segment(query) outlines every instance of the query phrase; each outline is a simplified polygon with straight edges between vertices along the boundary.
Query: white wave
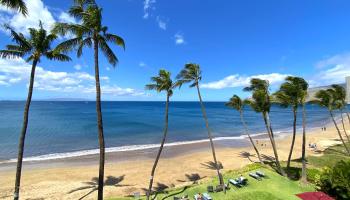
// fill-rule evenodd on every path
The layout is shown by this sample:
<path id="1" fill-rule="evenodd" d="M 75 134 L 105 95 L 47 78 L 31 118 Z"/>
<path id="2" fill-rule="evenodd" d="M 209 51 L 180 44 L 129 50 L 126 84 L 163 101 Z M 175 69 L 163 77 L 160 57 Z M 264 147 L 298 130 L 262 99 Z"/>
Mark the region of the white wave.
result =
<path id="1" fill-rule="evenodd" d="M 41 161 L 59 159 L 77 157 L 89 155 L 95 155 L 99 153 L 99 149 L 92 149 L 90 150 L 85 150 L 72 152 L 47 154 L 43 155 L 28 157 L 22 159 L 26 162 L 31 161 Z M 105 151 L 106 153 L 117 152 L 123 152 L 130 151 L 143 150 L 157 148 L 159 147 L 159 144 L 148 144 L 144 145 L 131 145 L 118 147 L 114 147 L 106 148 Z M 168 147 L 193 144 L 207 142 L 210 140 L 208 139 L 200 139 L 202 140 L 185 141 L 166 143 L 164 146 Z M 241 136 L 225 137 L 219 137 L 213 138 L 214 141 L 231 140 L 241 140 L 246 138 L 246 136 L 242 135 Z M 17 162 L 17 159 L 13 158 L 13 159 L 6 160 L 4 161 L 0 161 L 0 164 L 11 163 Z"/>

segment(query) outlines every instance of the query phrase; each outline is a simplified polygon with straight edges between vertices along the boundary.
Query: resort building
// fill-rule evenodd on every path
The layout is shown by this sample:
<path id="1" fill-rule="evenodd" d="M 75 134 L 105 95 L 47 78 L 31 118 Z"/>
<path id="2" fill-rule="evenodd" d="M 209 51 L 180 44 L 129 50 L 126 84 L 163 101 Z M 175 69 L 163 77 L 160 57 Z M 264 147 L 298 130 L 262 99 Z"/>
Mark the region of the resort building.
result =
<path id="1" fill-rule="evenodd" d="M 331 87 L 330 85 L 326 86 L 323 86 L 311 88 L 309 88 L 308 93 L 308 99 L 307 99 L 308 101 L 314 99 L 316 93 L 320 90 L 327 89 Z M 342 85 L 345 88 L 346 92 L 346 99 L 347 103 L 350 103 L 350 76 L 346 77 L 345 78 L 345 83 L 340 84 L 338 85 Z"/>

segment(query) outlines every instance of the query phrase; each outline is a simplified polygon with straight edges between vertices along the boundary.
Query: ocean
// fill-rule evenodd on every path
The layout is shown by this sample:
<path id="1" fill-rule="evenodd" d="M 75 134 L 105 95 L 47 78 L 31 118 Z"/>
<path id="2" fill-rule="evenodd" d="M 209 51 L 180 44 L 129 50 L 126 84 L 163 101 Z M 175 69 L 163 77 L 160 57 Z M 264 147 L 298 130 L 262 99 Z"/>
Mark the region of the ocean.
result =
<path id="1" fill-rule="evenodd" d="M 31 104 L 28 129 L 25 144 L 25 160 L 41 160 L 77 156 L 97 153 L 98 143 L 95 102 L 83 101 L 35 101 Z M 102 106 L 104 129 L 107 152 L 116 151 L 125 151 L 158 147 L 163 133 L 165 102 L 102 102 Z M 194 143 L 207 139 L 207 134 L 199 102 L 171 102 L 169 110 L 169 131 L 167 141 L 168 145 L 180 145 L 184 143 Z M 24 101 L 0 101 L 0 163 L 9 162 L 14 162 L 17 155 L 18 141 L 23 118 Z M 205 104 L 211 129 L 216 140 L 245 140 L 244 131 L 237 111 L 226 107 L 223 102 L 206 102 Z M 272 125 L 276 135 L 287 134 L 292 131 L 292 116 L 291 109 L 284 109 L 274 104 L 270 114 Z M 307 115 L 307 129 L 319 128 L 330 122 L 329 114 L 326 110 L 315 105 L 307 105 L 306 109 Z M 260 113 L 256 113 L 247 107 L 244 112 L 245 118 L 251 133 L 257 135 L 265 132 L 264 124 Z M 299 112 L 298 126 L 301 126 L 301 113 Z"/>

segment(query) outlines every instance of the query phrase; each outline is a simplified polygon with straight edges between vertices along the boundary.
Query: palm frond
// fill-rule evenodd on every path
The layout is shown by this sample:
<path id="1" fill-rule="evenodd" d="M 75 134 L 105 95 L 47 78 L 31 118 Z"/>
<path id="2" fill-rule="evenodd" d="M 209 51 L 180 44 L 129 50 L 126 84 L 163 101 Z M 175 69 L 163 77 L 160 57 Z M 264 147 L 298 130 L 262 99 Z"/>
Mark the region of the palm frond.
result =
<path id="1" fill-rule="evenodd" d="M 104 33 L 104 38 L 105 36 L 106 40 L 115 44 L 122 47 L 125 51 L 125 44 L 123 38 L 120 37 L 120 36 L 113 34 L 106 33 L 105 35 Z"/>
<path id="2" fill-rule="evenodd" d="M 45 54 L 48 59 L 50 60 L 65 61 L 71 61 L 71 58 L 68 56 L 62 53 L 58 53 L 54 51 L 50 51 Z"/>
<path id="3" fill-rule="evenodd" d="M 32 46 L 29 41 L 25 38 L 23 34 L 19 33 L 18 33 L 11 27 L 7 24 L 5 24 L 4 27 L 6 30 L 10 31 L 11 36 L 13 41 L 17 43 L 22 48 L 26 51 L 30 51 L 32 48 Z"/>
<path id="4" fill-rule="evenodd" d="M 11 59 L 18 58 L 22 57 L 24 54 L 25 53 L 21 51 L 11 50 L 0 50 L 0 57 L 3 58 Z"/>
<path id="5" fill-rule="evenodd" d="M 114 66 L 118 63 L 118 59 L 114 53 L 110 48 L 106 42 L 103 37 L 99 37 L 98 41 L 100 49 L 101 49 L 107 59 L 108 59 L 109 63 L 113 65 Z"/>
<path id="6" fill-rule="evenodd" d="M 20 11 L 23 15 L 27 16 L 28 14 L 28 12 L 26 4 L 23 0 L 0 0 L 0 3 L 5 6 L 11 9 Z"/>
<path id="7" fill-rule="evenodd" d="M 81 43 L 82 39 L 81 37 L 76 37 L 78 38 L 73 38 L 65 41 L 61 43 L 56 46 L 56 50 L 58 50 L 60 52 L 67 52 L 79 45 Z"/>
<path id="8" fill-rule="evenodd" d="M 85 38 L 79 45 L 79 46 L 77 50 L 77 56 L 80 57 L 81 57 L 83 48 L 86 46 L 91 47 L 92 45 L 92 38 L 88 37 L 89 38 Z"/>

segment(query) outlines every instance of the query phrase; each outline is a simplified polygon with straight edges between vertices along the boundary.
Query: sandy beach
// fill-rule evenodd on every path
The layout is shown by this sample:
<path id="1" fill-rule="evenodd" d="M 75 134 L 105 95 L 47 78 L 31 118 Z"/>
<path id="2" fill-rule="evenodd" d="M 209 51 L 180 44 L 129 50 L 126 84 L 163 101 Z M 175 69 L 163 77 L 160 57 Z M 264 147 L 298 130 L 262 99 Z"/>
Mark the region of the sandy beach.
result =
<path id="1" fill-rule="evenodd" d="M 92 179 L 98 175 L 98 163 L 97 155 L 86 156 L 37 162 L 24 162 L 21 187 L 21 199 L 78 199 L 86 195 L 85 199 L 95 199 L 97 186 Z M 106 178 L 105 197 L 122 196 L 132 195 L 135 192 L 143 192 L 142 188 L 146 188 L 148 183 L 149 175 L 156 149 L 151 149 L 146 151 L 121 152 L 115 153 L 108 153 L 106 157 L 105 178 Z M 201 143 L 171 147 L 166 147 L 157 169 L 155 179 L 155 183 L 161 183 L 171 187 L 175 187 L 191 183 L 186 180 L 186 174 L 192 174 L 197 173 L 202 177 L 210 177 L 215 176 L 215 172 L 204 165 L 213 159 L 207 142 Z M 221 142 L 217 141 L 217 156 L 224 166 L 223 172 L 232 169 L 236 169 L 253 162 L 257 160 L 252 149 L 247 141 L 242 142 L 242 144 L 230 144 L 230 141 Z M 318 129 L 308 130 L 307 135 L 307 144 L 312 143 L 316 143 L 319 150 L 338 143 L 338 137 L 333 124 L 329 124 L 326 131 L 321 131 L 321 127 Z M 15 163 L 0 165 L 0 199 L 11 199 L 13 189 L 15 174 Z M 277 140 L 277 145 L 279 154 L 282 160 L 286 160 L 288 155 L 292 136 L 288 135 Z M 273 155 L 268 140 L 259 138 L 257 145 L 262 154 L 269 156 Z M 297 137 L 293 157 L 298 158 L 301 154 L 301 133 Z M 248 152 L 253 155 L 248 158 L 240 155 L 243 152 Z M 307 155 L 319 155 L 308 148 L 307 149 Z"/>

